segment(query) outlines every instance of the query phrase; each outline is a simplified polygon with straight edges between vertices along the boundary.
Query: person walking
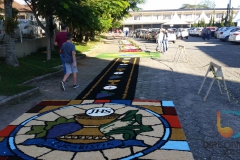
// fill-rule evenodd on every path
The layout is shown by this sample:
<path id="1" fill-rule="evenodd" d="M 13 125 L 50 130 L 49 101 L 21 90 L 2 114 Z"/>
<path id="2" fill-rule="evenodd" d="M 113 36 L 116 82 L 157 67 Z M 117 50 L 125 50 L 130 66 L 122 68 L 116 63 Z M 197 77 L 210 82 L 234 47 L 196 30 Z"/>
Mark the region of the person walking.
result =
<path id="1" fill-rule="evenodd" d="M 129 31 L 127 30 L 126 29 L 125 36 L 128 37 L 128 35 Z"/>
<path id="2" fill-rule="evenodd" d="M 157 41 L 156 51 L 158 51 L 158 47 L 160 47 L 160 52 L 164 51 L 163 50 L 163 43 L 162 45 L 163 39 L 163 35 L 164 35 L 162 31 L 162 29 L 160 29 L 157 35 L 157 39 L 156 37 Z"/>
<path id="3" fill-rule="evenodd" d="M 63 78 L 63 79 L 60 83 L 60 87 L 62 91 L 65 91 L 65 83 L 67 79 L 72 72 L 73 76 L 73 88 L 77 88 L 80 86 L 77 83 L 77 75 L 78 69 L 77 69 L 76 52 L 75 46 L 72 42 L 72 34 L 68 33 L 67 33 L 66 37 L 67 41 L 66 42 L 62 44 L 61 51 L 64 55 L 64 60 L 66 69 L 66 73 Z"/>
<path id="4" fill-rule="evenodd" d="M 62 26 L 61 24 L 61 31 L 57 33 L 55 39 L 55 43 L 54 41 L 55 46 L 58 46 L 58 49 L 59 53 L 63 68 L 63 72 L 65 76 L 66 73 L 66 69 L 64 59 L 64 55 L 62 51 L 61 50 L 62 44 L 67 41 L 66 36 L 68 32 L 67 31 L 67 27 L 64 23 Z"/>
<path id="5" fill-rule="evenodd" d="M 210 40 L 211 36 L 211 32 L 210 28 L 207 28 L 207 32 L 206 30 L 207 34 L 207 40 Z"/>
<path id="6" fill-rule="evenodd" d="M 167 52 L 168 48 L 168 32 L 167 28 L 164 32 L 163 37 L 163 54 L 165 54 Z"/>
<path id="7" fill-rule="evenodd" d="M 205 40 L 207 36 L 207 30 L 206 26 L 203 30 L 202 28 L 202 38 L 205 42 Z"/>

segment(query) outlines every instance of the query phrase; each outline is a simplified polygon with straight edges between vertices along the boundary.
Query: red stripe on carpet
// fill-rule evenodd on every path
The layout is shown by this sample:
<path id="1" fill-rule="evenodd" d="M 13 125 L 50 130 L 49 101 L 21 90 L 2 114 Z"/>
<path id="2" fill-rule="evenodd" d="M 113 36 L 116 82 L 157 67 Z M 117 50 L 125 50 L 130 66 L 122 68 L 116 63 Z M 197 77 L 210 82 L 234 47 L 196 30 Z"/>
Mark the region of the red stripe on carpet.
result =
<path id="1" fill-rule="evenodd" d="M 182 128 L 182 127 L 178 118 L 178 116 L 168 115 L 160 115 L 167 120 L 172 128 Z"/>
<path id="2" fill-rule="evenodd" d="M 0 137 L 8 137 L 10 134 L 17 126 L 10 125 L 10 126 L 5 127 L 4 129 L 0 131 Z"/>

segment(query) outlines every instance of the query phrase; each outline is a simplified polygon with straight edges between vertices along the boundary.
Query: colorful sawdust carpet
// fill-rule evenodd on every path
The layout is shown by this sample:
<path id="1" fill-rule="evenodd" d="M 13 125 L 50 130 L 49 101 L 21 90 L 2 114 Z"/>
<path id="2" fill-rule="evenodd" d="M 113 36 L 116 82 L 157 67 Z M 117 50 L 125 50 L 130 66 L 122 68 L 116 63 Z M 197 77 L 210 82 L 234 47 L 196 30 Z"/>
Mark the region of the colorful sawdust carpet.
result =
<path id="1" fill-rule="evenodd" d="M 134 99 L 135 92 L 138 74 L 139 62 L 140 58 L 114 58 L 109 64 L 82 92 L 78 95 L 76 99 Z"/>
<path id="2" fill-rule="evenodd" d="M 182 159 L 183 160 L 192 160 L 193 158 L 177 115 L 172 101 L 138 100 L 77 100 L 63 101 L 43 101 L 21 116 L 0 132 L 0 159 L 40 159 L 51 160 L 55 159 L 70 160 L 90 160 L 94 159 L 103 160 L 110 159 L 121 160 L 141 159 L 170 160 Z"/>
<path id="3" fill-rule="evenodd" d="M 133 57 L 148 58 L 159 58 L 160 56 L 159 52 L 131 52 L 133 53 L 126 52 L 123 52 L 119 53 L 101 53 L 96 56 L 96 58 L 117 58 L 115 57 L 122 58 L 128 58 L 126 57 L 130 58 Z"/>

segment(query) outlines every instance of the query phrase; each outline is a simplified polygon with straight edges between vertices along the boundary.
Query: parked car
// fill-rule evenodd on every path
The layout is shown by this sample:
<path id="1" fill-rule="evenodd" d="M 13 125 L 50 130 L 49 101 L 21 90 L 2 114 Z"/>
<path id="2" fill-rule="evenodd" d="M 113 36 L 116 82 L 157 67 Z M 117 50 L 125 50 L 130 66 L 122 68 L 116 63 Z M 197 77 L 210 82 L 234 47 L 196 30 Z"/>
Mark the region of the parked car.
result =
<path id="1" fill-rule="evenodd" d="M 139 38 L 144 38 L 146 33 L 147 29 L 140 29 L 139 35 L 138 33 Z"/>
<path id="2" fill-rule="evenodd" d="M 219 32 L 222 28 L 223 27 L 219 27 L 219 29 L 218 27 L 214 34 L 214 37 L 217 38 L 218 31 Z"/>
<path id="3" fill-rule="evenodd" d="M 160 28 L 151 28 L 151 30 L 150 28 L 147 36 L 146 39 L 149 40 L 156 40 L 159 29 Z"/>
<path id="4" fill-rule="evenodd" d="M 36 29 L 35 33 L 40 36 L 45 35 L 45 30 L 41 28 L 41 27 L 36 20 L 35 22 L 34 20 L 34 25 L 36 28 Z M 39 21 L 44 25 L 42 26 L 46 27 L 46 21 Z"/>
<path id="5" fill-rule="evenodd" d="M 190 36 L 193 36 L 193 34 L 195 27 L 193 27 L 188 30 Z"/>
<path id="6" fill-rule="evenodd" d="M 234 32 L 240 29 L 240 28 L 235 26 L 230 26 L 232 27 L 227 27 L 226 29 L 219 32 L 217 36 L 219 40 L 220 39 L 222 41 L 229 41 L 229 38 L 230 32 Z"/>
<path id="7" fill-rule="evenodd" d="M 169 31 L 168 29 L 168 42 L 172 42 L 175 43 L 176 41 L 176 35 L 174 31 Z"/>
<path id="8" fill-rule="evenodd" d="M 231 32 L 229 36 L 229 41 L 232 42 L 236 43 L 240 43 L 240 29 L 234 32 Z"/>
<path id="9" fill-rule="evenodd" d="M 220 37 L 220 32 L 224 32 L 227 28 L 228 30 L 228 27 L 221 27 L 221 29 L 217 32 L 217 36 L 218 40 L 220 38 L 219 35 Z"/>
<path id="10" fill-rule="evenodd" d="M 215 31 L 219 28 L 217 27 L 205 27 L 208 28 L 211 30 L 211 37 L 215 37 Z"/>
<path id="11" fill-rule="evenodd" d="M 183 28 L 178 28 L 175 32 L 177 40 L 179 38 L 183 39 L 184 38 L 188 39 L 189 34 L 187 29 Z"/>
<path id="12" fill-rule="evenodd" d="M 28 36 L 29 38 L 33 38 L 35 33 L 36 35 L 37 33 L 37 28 L 34 24 L 34 21 L 30 20 L 22 19 L 20 19 L 18 20 L 19 24 L 20 25 L 18 25 L 21 31 L 23 36 Z"/>
<path id="13" fill-rule="evenodd" d="M 202 29 L 203 31 L 204 27 L 197 27 L 194 31 L 194 36 L 201 36 L 202 34 Z"/>

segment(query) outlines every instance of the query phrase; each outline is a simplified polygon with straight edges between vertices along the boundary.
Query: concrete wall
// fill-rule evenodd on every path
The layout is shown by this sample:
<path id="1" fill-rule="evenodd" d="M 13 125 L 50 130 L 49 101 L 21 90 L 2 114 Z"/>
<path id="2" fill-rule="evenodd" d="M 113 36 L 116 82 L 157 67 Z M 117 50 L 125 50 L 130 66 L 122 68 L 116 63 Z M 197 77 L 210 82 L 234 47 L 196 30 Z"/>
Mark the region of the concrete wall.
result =
<path id="1" fill-rule="evenodd" d="M 42 38 L 33 39 L 24 41 L 23 43 L 16 43 L 16 54 L 17 58 L 23 57 L 30 54 L 31 53 L 36 52 L 39 48 L 44 47 L 48 46 L 47 45 L 47 41 L 46 37 L 42 37 Z M 2 47 L 0 49 L 0 57 L 5 57 L 5 49 L 6 48 Z"/>

